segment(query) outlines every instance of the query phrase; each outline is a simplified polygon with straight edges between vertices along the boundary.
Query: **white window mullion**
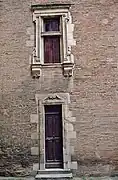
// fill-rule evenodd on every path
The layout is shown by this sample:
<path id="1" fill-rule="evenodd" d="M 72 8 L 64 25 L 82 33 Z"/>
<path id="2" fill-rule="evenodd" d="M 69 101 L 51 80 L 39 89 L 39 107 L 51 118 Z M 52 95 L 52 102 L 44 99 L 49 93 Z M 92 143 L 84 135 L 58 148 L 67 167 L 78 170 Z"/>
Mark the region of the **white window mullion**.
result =
<path id="1" fill-rule="evenodd" d="M 42 33 L 44 30 L 43 18 L 41 16 L 40 18 L 40 60 L 41 64 L 44 64 L 44 39 L 42 35 Z"/>
<path id="2" fill-rule="evenodd" d="M 62 22 L 63 36 L 63 52 L 64 60 L 62 61 L 67 61 L 67 33 L 66 20 L 66 15 L 63 15 L 62 18 Z"/>
<path id="3" fill-rule="evenodd" d="M 39 24 L 38 22 L 39 35 L 38 40 L 39 44 L 38 45 L 39 49 L 38 53 L 39 51 L 39 59 L 41 64 L 42 55 L 41 57 L 41 48 L 42 50 L 41 43 L 41 32 L 42 30 L 41 29 L 42 25 L 41 22 L 42 24 L 41 20 L 41 16 L 39 16 Z"/>
<path id="4" fill-rule="evenodd" d="M 37 61 L 39 58 L 40 47 L 39 42 L 39 17 L 36 17 L 36 53 Z"/>

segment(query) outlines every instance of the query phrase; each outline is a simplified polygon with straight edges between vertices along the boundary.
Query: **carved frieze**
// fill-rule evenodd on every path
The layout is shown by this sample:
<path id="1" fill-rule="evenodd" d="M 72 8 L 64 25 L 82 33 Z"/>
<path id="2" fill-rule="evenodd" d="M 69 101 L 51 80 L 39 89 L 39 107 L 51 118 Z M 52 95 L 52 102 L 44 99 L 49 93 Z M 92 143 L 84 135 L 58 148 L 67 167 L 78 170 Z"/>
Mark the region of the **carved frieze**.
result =
<path id="1" fill-rule="evenodd" d="M 50 104 L 57 103 L 61 102 L 62 103 L 63 103 L 63 99 L 57 95 L 55 94 L 50 94 L 52 95 L 48 95 L 43 101 L 43 103 L 49 104 L 48 103 Z"/>

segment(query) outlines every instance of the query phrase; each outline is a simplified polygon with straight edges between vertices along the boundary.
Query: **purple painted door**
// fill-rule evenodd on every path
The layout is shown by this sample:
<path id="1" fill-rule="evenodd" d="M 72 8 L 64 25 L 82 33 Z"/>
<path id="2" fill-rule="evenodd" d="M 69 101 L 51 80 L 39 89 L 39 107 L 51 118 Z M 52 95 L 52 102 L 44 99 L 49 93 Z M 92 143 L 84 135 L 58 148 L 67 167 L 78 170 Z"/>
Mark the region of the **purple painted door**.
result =
<path id="1" fill-rule="evenodd" d="M 62 146 L 63 148 L 62 137 L 62 109 L 61 105 L 54 105 L 48 106 L 49 105 L 45 106 L 45 145 L 46 163 L 46 168 L 63 168 L 63 153 Z"/>

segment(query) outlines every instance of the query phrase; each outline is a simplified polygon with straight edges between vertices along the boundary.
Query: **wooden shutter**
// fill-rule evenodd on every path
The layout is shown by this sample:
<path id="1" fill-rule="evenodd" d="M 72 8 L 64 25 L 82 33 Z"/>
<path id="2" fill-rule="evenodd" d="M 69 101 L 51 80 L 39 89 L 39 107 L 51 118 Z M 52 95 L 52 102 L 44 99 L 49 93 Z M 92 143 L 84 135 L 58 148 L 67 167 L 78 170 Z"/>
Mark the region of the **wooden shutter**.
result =
<path id="1" fill-rule="evenodd" d="M 44 37 L 44 63 L 59 63 L 60 61 L 60 37 L 54 36 L 46 36 L 48 37 Z"/>
<path id="2" fill-rule="evenodd" d="M 48 18 L 44 18 L 44 34 L 42 35 L 44 35 L 43 39 L 44 37 L 44 63 L 60 63 L 60 17 L 58 16 L 59 17 Z M 54 33 L 56 32 L 57 34 L 55 35 Z"/>

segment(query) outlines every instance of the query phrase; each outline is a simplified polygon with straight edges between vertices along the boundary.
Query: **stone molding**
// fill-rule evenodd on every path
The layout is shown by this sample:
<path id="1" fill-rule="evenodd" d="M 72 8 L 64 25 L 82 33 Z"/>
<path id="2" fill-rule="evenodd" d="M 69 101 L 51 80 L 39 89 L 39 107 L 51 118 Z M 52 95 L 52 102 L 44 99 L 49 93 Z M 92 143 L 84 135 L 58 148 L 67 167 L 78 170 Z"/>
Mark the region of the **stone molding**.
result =
<path id="1" fill-rule="evenodd" d="M 26 45 L 30 47 L 32 46 L 33 48 L 33 51 L 31 57 L 30 55 L 30 60 L 31 74 L 33 78 L 38 78 L 41 76 L 42 66 L 44 65 L 44 61 L 43 48 L 44 50 L 43 44 L 43 40 L 41 36 L 42 30 L 43 21 L 43 17 L 48 16 L 61 16 L 62 18 L 62 25 L 63 29 L 62 36 L 63 56 L 61 53 L 61 61 L 60 65 L 61 65 L 63 71 L 63 75 L 66 77 L 70 77 L 73 76 L 74 61 L 74 57 L 71 51 L 71 47 L 74 45 L 76 45 L 76 42 L 73 37 L 74 25 L 73 23 L 72 25 L 72 18 L 70 12 L 71 4 L 65 4 L 45 4 L 41 5 L 37 4 L 32 5 L 31 8 L 33 15 L 33 21 L 35 25 L 36 29 L 36 34 L 34 34 L 35 37 L 36 35 L 36 42 L 34 48 L 32 45 L 34 40 L 33 41 L 33 34 L 30 34 L 31 32 L 29 28 L 28 27 L 27 33 L 29 34 L 31 38 L 31 43 L 30 40 L 26 42 Z M 47 65 L 50 66 L 50 64 Z"/>
<path id="2" fill-rule="evenodd" d="M 76 161 L 72 162 L 74 161 L 71 162 L 71 157 L 74 153 L 74 143 L 73 146 L 71 141 L 74 139 L 76 139 L 76 133 L 74 130 L 73 123 L 73 119 L 76 120 L 76 118 L 72 116 L 72 111 L 69 110 L 69 105 L 71 102 L 69 93 L 55 93 L 51 94 L 36 94 L 35 96 L 37 107 L 37 114 L 32 114 L 31 117 L 31 123 L 36 123 L 37 125 L 34 133 L 34 130 L 31 135 L 31 139 L 33 140 L 38 138 L 38 146 L 31 147 L 31 151 L 32 155 L 39 157 L 39 163 L 36 164 L 34 162 L 33 166 L 33 170 L 34 168 L 36 172 L 37 170 L 38 166 L 40 170 L 45 170 L 45 136 L 44 138 L 45 126 L 44 105 L 53 105 L 62 104 L 62 115 L 63 133 L 63 157 L 64 169 L 76 169 L 77 167 L 77 163 Z M 72 122 L 71 120 L 72 118 Z"/>
<path id="3" fill-rule="evenodd" d="M 75 154 L 74 149 L 73 139 L 76 139 L 76 132 L 74 129 L 73 122 L 77 121 L 76 120 L 76 118 L 72 115 L 72 111 L 69 110 L 69 105 L 71 102 L 69 93 L 53 93 L 48 94 L 36 94 L 35 96 L 37 107 L 37 114 L 31 114 L 30 117 L 30 121 L 32 125 L 35 125 L 35 127 L 32 132 L 31 135 L 31 140 L 35 142 L 36 141 L 37 143 L 32 145 L 31 150 L 31 154 L 36 157 L 37 157 L 37 161 L 33 163 L 33 171 L 41 170 L 45 170 L 45 138 L 44 134 L 45 130 L 45 120 L 44 105 L 54 105 L 61 104 L 62 106 L 62 114 L 63 134 L 63 157 L 64 169 L 68 169 L 72 170 L 77 169 L 77 162 L 75 161 L 71 161 L 71 156 Z"/>
<path id="4" fill-rule="evenodd" d="M 70 156 L 69 149 L 69 141 L 65 135 L 66 135 L 64 126 L 65 126 L 64 118 L 65 112 L 64 113 L 65 109 L 65 104 L 66 106 L 69 102 L 70 104 L 70 98 L 68 93 L 57 93 L 53 94 L 37 94 L 36 96 L 36 100 L 37 104 L 39 104 L 38 108 L 39 110 L 38 109 L 40 120 L 39 124 L 40 132 L 40 152 L 42 157 L 41 158 L 40 163 L 43 164 L 44 164 L 43 169 L 40 170 L 44 170 L 45 168 L 45 139 L 44 134 L 45 124 L 44 120 L 45 118 L 44 113 L 45 115 L 44 110 L 44 105 L 53 105 L 62 104 L 62 115 L 63 113 L 62 117 L 63 131 L 63 141 L 64 145 L 63 148 L 63 152 L 64 162 L 63 160 L 64 165 L 64 169 L 70 169 L 70 161 L 71 157 L 69 157 Z M 67 160 L 66 156 L 68 156 L 69 158 Z M 67 142 L 68 140 L 68 144 Z"/>
<path id="5" fill-rule="evenodd" d="M 70 3 L 65 3 L 61 4 L 57 3 L 55 4 L 47 3 L 45 4 L 39 4 L 41 5 L 37 4 L 32 4 L 31 9 L 32 11 L 39 10 L 43 10 L 43 12 L 45 8 L 46 10 L 49 9 L 49 10 L 52 9 L 50 10 L 55 9 L 60 9 L 58 10 L 66 8 L 67 9 L 69 9 L 70 8 L 72 4 Z"/>

